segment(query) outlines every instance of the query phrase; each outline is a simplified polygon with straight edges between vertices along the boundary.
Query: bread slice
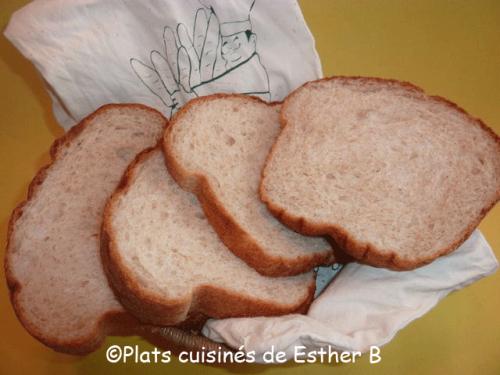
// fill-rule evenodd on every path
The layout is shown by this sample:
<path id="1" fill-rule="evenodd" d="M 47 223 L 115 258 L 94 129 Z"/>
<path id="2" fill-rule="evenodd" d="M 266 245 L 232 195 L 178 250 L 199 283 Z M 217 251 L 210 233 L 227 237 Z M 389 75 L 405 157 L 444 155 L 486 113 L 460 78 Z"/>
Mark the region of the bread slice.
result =
<path id="1" fill-rule="evenodd" d="M 87 353 L 97 348 L 106 334 L 126 330 L 137 322 L 123 308 L 114 295 L 104 274 L 100 257 L 100 229 L 105 202 L 116 187 L 126 167 L 140 150 L 156 144 L 167 122 L 160 113 L 141 105 L 105 105 L 74 127 L 64 136 L 56 141 L 51 148 L 52 163 L 39 171 L 30 186 L 27 200 L 15 209 L 10 220 L 5 264 L 7 281 L 11 291 L 11 300 L 16 313 L 24 327 L 37 339 L 56 350 L 71 353 Z"/>
<path id="2" fill-rule="evenodd" d="M 103 225 L 103 254 L 104 264 L 123 305 L 142 321 L 160 325 L 176 325 L 195 313 L 215 318 L 261 315 L 275 315 L 305 311 L 312 300 L 315 287 L 315 276 L 313 272 L 292 277 L 274 278 L 262 276 L 226 248 L 208 223 L 195 197 L 191 194 L 182 190 L 168 174 L 160 147 L 142 152 L 130 166 L 119 188 L 113 195 L 106 206 Z"/>
<path id="3" fill-rule="evenodd" d="M 269 104 L 255 98 L 242 95 L 222 95 L 218 94 L 191 101 L 173 118 L 164 136 L 164 148 L 168 169 L 181 187 L 196 194 L 210 223 L 228 248 L 263 275 L 284 276 L 307 272 L 317 265 L 333 263 L 333 249 L 324 238 L 302 236 L 283 225 L 270 214 L 259 198 L 258 191 L 261 172 L 267 155 L 279 132 L 279 104 Z"/>
<path id="4" fill-rule="evenodd" d="M 483 123 L 445 99 L 427 95 L 420 89 L 408 83 L 374 78 L 338 77 L 307 83 L 289 96 L 282 105 L 281 118 L 284 128 L 273 147 L 265 167 L 260 191 L 262 199 L 276 216 L 297 231 L 310 235 L 329 235 L 350 255 L 368 264 L 402 270 L 418 267 L 454 250 L 467 238 L 500 196 L 500 138 Z"/>

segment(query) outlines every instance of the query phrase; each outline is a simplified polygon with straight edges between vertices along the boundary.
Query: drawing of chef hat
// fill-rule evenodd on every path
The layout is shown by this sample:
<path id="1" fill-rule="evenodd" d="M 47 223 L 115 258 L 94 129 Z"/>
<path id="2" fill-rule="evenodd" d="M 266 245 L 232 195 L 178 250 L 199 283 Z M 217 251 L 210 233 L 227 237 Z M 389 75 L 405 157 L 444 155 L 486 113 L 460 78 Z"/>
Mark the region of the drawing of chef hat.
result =
<path id="1" fill-rule="evenodd" d="M 213 10 L 219 21 L 220 25 L 220 31 L 222 36 L 227 36 L 253 29 L 250 20 L 250 14 L 256 0 L 240 0 L 231 2 L 221 1 L 215 1 L 199 0 L 204 6 Z"/>

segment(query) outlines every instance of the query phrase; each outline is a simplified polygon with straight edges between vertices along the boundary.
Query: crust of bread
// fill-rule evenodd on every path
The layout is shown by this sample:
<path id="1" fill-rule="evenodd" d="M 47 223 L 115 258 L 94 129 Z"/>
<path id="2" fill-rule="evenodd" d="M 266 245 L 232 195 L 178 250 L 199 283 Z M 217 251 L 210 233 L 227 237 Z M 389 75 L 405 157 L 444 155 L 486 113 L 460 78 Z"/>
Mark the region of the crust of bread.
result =
<path id="1" fill-rule="evenodd" d="M 343 251 L 360 262 L 374 266 L 387 268 L 400 271 L 411 270 L 430 263 L 437 258 L 450 253 L 460 246 L 471 234 L 491 208 L 500 200 L 500 185 L 497 189 L 496 197 L 485 205 L 478 216 L 471 219 L 470 224 L 458 237 L 453 243 L 439 250 L 435 255 L 413 262 L 401 258 L 395 251 L 388 253 L 383 253 L 375 247 L 369 244 L 364 244 L 357 241 L 341 226 L 328 223 L 313 223 L 302 217 L 295 216 L 273 203 L 267 195 L 263 186 L 262 179 L 259 191 L 261 200 L 265 203 L 273 215 L 286 225 L 300 233 L 307 235 L 328 235 L 340 246 Z M 424 90 L 408 82 L 389 79 L 353 76 L 338 76 L 325 78 L 306 83 L 291 93 L 283 103 L 280 120 L 283 129 L 289 124 L 283 115 L 291 97 L 300 89 L 316 82 L 335 80 L 343 81 L 376 82 L 405 88 L 419 94 L 425 94 Z M 444 104 L 466 115 L 474 124 L 487 132 L 495 141 L 500 149 L 500 137 L 481 120 L 470 115 L 463 109 L 456 104 L 440 96 L 431 96 L 426 94 L 428 98 Z M 264 178 L 269 160 L 274 154 L 281 135 L 280 134 L 267 157 L 262 176 Z"/>
<path id="2" fill-rule="evenodd" d="M 145 289 L 129 271 L 122 261 L 111 224 L 111 215 L 118 198 L 126 193 L 134 179 L 136 166 L 157 148 L 148 148 L 139 154 L 129 166 L 119 186 L 107 202 L 104 214 L 101 239 L 102 239 L 101 253 L 105 270 L 122 304 L 141 321 L 159 325 L 173 325 L 182 320 L 186 311 L 188 317 L 207 316 L 218 318 L 249 316 L 272 316 L 295 312 L 300 313 L 306 312 L 314 297 L 315 285 L 315 277 L 309 286 L 307 298 L 298 305 L 288 309 L 230 292 L 221 288 L 210 285 L 201 285 L 194 289 L 190 295 L 183 299 L 170 299 Z"/>
<path id="3" fill-rule="evenodd" d="M 94 331 L 87 336 L 71 341 L 65 341 L 44 336 L 25 316 L 24 307 L 18 300 L 18 295 L 22 288 L 22 284 L 15 278 L 11 269 L 11 254 L 14 250 L 10 248 L 10 241 L 15 229 L 16 222 L 23 214 L 23 209 L 27 202 L 36 199 L 38 189 L 45 179 L 49 168 L 57 160 L 60 150 L 68 146 L 85 128 L 92 120 L 102 112 L 114 107 L 135 107 L 150 111 L 158 111 L 140 104 L 108 104 L 101 107 L 72 128 L 61 137 L 55 140 L 50 149 L 51 160 L 48 165 L 41 168 L 31 182 L 28 189 L 27 199 L 19 204 L 12 212 L 8 226 L 6 251 L 4 267 L 12 305 L 17 316 L 21 323 L 30 334 L 45 345 L 57 351 L 72 354 L 87 354 L 97 349 L 102 343 L 108 334 L 131 334 L 139 322 L 124 310 L 110 310 L 96 320 Z"/>
<path id="4" fill-rule="evenodd" d="M 242 228 L 218 199 L 207 179 L 203 174 L 189 172 L 177 162 L 174 155 L 169 142 L 169 134 L 178 117 L 189 110 L 196 103 L 220 98 L 237 97 L 243 96 L 236 94 L 214 94 L 192 100 L 173 116 L 170 122 L 171 126 L 166 128 L 163 140 L 163 150 L 167 168 L 174 180 L 185 190 L 194 193 L 197 197 L 208 220 L 224 244 L 236 255 L 261 274 L 267 276 L 291 276 L 306 272 L 320 265 L 329 265 L 335 262 L 334 255 L 331 249 L 327 249 L 322 253 L 314 253 L 310 255 L 305 255 L 288 260 L 267 254 L 259 245 L 256 240 Z M 281 102 L 268 103 L 256 97 L 244 96 L 250 100 L 272 106 L 281 104 Z"/>

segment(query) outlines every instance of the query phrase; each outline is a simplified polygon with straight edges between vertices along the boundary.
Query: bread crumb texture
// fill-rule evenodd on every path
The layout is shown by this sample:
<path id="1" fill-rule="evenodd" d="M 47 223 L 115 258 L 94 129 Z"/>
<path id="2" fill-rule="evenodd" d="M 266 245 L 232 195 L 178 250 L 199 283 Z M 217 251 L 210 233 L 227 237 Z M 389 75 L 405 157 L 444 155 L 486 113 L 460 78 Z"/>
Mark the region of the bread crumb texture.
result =
<path id="1" fill-rule="evenodd" d="M 351 77 L 341 77 L 307 83 L 289 96 L 283 106 L 281 117 L 284 128 L 273 148 L 263 173 L 261 196 L 275 214 L 297 230 L 311 234 L 327 234 L 334 238 L 348 253 L 370 264 L 399 269 L 409 269 L 427 263 L 459 246 L 479 223 L 488 210 L 498 201 L 500 194 L 500 144 L 498 136 L 478 119 L 473 118 L 455 105 L 442 98 L 429 96 L 410 84 L 389 80 Z"/>

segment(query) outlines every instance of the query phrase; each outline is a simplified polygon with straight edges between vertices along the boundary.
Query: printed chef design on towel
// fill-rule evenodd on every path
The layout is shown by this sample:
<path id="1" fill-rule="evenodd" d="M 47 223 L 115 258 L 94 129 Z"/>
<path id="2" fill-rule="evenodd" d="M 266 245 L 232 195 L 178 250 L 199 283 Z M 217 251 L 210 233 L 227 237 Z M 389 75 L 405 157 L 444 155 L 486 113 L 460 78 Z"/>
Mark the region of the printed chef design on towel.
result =
<path id="1" fill-rule="evenodd" d="M 260 97 L 265 100 L 271 100 L 268 74 L 261 62 L 256 48 L 257 37 L 252 31 L 250 16 L 255 0 L 244 0 L 236 20 L 233 8 L 227 15 L 223 6 L 216 7 L 207 1 L 200 0 L 201 7 L 196 11 L 192 34 L 184 23 L 179 23 L 174 31 L 171 27 L 166 26 L 163 33 L 164 53 L 154 49 L 150 54 L 150 62 L 146 63 L 134 58 L 130 59 L 130 65 L 137 76 L 149 90 L 161 100 L 168 109 L 166 115 L 171 116 L 184 104 L 192 98 L 216 92 L 248 94 Z"/>

